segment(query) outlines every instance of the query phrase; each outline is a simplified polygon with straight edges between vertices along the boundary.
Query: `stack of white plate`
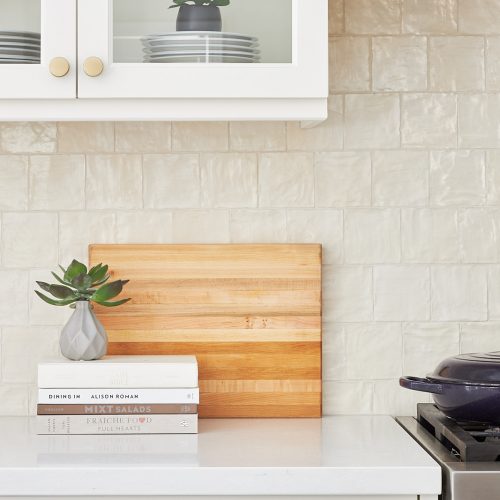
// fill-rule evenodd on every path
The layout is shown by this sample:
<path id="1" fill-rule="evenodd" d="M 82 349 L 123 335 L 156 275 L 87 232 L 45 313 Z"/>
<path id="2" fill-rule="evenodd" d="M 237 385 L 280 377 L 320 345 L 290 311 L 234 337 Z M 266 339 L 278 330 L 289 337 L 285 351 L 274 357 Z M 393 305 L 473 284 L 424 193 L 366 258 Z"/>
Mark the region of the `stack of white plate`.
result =
<path id="1" fill-rule="evenodd" d="M 0 64 L 40 64 L 40 53 L 41 37 L 39 33 L 16 31 L 0 31 Z"/>
<path id="2" fill-rule="evenodd" d="M 181 31 L 164 34 L 149 35 L 142 38 L 144 57 L 144 62 L 149 63 L 256 63 L 260 61 L 259 41 L 256 37 L 241 34 L 209 31 L 192 31 L 182 32 Z"/>

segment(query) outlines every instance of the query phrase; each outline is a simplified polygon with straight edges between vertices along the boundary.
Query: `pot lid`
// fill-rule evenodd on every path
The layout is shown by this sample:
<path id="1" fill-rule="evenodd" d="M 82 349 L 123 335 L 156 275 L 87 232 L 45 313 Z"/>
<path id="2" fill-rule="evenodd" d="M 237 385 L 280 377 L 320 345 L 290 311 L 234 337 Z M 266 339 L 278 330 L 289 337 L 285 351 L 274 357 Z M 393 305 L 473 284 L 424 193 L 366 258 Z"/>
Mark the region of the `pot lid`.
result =
<path id="1" fill-rule="evenodd" d="M 436 369 L 428 378 L 444 382 L 465 384 L 500 385 L 500 350 L 499 352 L 481 353 L 464 354 L 448 358 L 441 362 Z"/>

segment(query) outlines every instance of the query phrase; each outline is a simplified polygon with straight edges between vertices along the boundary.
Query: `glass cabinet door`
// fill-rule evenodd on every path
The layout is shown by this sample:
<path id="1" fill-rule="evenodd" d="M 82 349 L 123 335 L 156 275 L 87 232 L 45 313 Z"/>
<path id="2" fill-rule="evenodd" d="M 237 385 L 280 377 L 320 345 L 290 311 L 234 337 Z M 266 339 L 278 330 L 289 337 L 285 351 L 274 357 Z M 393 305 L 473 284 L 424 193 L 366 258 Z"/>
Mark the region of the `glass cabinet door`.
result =
<path id="1" fill-rule="evenodd" d="M 326 69 L 327 47 L 327 0 L 86 0 L 79 3 L 79 58 L 83 63 L 84 72 L 79 83 L 79 97 L 106 97 L 129 98 L 139 97 L 206 98 L 242 98 L 319 97 L 324 94 L 324 75 L 317 73 Z"/>
<path id="2" fill-rule="evenodd" d="M 9 98 L 69 98 L 76 96 L 76 25 L 76 0 L 0 0 L 0 99 Z"/>

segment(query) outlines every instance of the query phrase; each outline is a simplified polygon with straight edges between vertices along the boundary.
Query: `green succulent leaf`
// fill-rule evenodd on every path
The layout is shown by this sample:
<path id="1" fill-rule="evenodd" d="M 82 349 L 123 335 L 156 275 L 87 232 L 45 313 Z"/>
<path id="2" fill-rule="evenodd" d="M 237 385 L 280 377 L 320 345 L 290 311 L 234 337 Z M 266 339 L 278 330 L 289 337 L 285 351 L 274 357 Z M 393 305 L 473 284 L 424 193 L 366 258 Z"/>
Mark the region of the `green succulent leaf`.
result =
<path id="1" fill-rule="evenodd" d="M 63 277 L 52 271 L 52 275 L 58 283 L 52 284 L 41 281 L 36 281 L 41 289 L 54 297 L 54 299 L 40 292 L 35 290 L 36 294 L 47 303 L 56 306 L 65 306 L 69 305 L 74 308 L 77 301 L 95 302 L 107 307 L 115 307 L 123 304 L 129 301 L 130 298 L 113 301 L 109 300 L 120 294 L 124 285 L 128 283 L 128 280 L 118 280 L 111 283 L 107 283 L 111 276 L 109 272 L 109 266 L 100 263 L 92 267 L 87 273 L 87 267 L 76 260 L 73 260 L 66 270 L 63 266 L 58 266 L 63 273 Z M 192 0 L 177 0 L 180 1 L 194 1 Z"/>
<path id="2" fill-rule="evenodd" d="M 118 295 L 122 291 L 123 287 L 129 280 L 118 280 L 104 285 L 95 292 L 90 298 L 90 300 L 100 303 L 107 301 L 112 298 Z"/>
<path id="3" fill-rule="evenodd" d="M 56 306 L 66 306 L 71 304 L 77 301 L 75 297 L 63 300 L 57 300 L 50 298 L 38 291 L 34 291 L 41 299 L 49 304 Z"/>
<path id="4" fill-rule="evenodd" d="M 64 280 L 70 283 L 72 283 L 74 278 L 82 274 L 87 274 L 87 267 L 83 264 L 77 261 L 78 260 L 73 260 L 70 265 L 67 269 L 64 275 Z"/>
<path id="5" fill-rule="evenodd" d="M 107 274 L 102 280 L 98 281 L 92 283 L 92 286 L 99 286 L 107 282 L 109 279 L 111 275 L 109 274 Z"/>
<path id="6" fill-rule="evenodd" d="M 79 275 L 72 279 L 72 282 L 71 282 L 73 286 L 77 287 L 78 291 L 85 291 L 92 286 L 92 278 L 88 275 L 84 273 Z"/>
<path id="7" fill-rule="evenodd" d="M 89 275 L 93 276 L 93 275 L 97 270 L 101 268 L 103 264 L 101 263 L 100 263 L 95 266 L 92 267 L 88 272 Z"/>
<path id="8" fill-rule="evenodd" d="M 89 273 L 92 279 L 92 282 L 95 283 L 99 282 L 104 279 L 107 275 L 108 271 L 108 265 L 103 265 L 105 266 L 99 265 L 102 267 L 100 267 L 92 273 L 92 269 Z"/>
<path id="9" fill-rule="evenodd" d="M 130 298 L 126 298 L 118 301 L 112 302 L 106 301 L 96 302 L 102 306 L 107 307 L 116 307 L 126 303 L 131 300 Z"/>
<path id="10" fill-rule="evenodd" d="M 54 272 L 51 273 L 58 282 L 65 286 L 67 286 L 73 288 L 77 288 L 70 283 L 65 282 L 65 281 Z"/>
<path id="11" fill-rule="evenodd" d="M 75 298 L 74 291 L 70 288 L 66 286 L 54 284 L 49 284 L 41 281 L 37 281 L 37 284 L 45 291 L 49 293 L 58 299 L 62 299 Z"/>

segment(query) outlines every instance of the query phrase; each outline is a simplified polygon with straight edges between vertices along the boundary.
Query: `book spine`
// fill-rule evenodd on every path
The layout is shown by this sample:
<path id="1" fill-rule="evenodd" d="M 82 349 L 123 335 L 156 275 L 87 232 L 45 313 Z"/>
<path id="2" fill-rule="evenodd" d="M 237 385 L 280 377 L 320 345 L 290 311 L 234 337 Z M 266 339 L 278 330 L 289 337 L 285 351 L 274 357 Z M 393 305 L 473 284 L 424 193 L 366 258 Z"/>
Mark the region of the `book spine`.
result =
<path id="1" fill-rule="evenodd" d="M 120 405 L 114 404 L 100 404 L 82 405 L 74 404 L 68 405 L 62 404 L 38 404 L 37 409 L 37 415 L 96 415 L 151 414 L 197 414 L 197 404 L 145 404 L 141 405 L 133 404 L 124 404 Z"/>
<path id="2" fill-rule="evenodd" d="M 37 416 L 37 433 L 41 435 L 50 434 L 163 434 L 193 434 L 198 432 L 198 414 L 192 414 L 188 415 L 158 415 L 138 416 L 134 415 L 92 416 L 75 415 L 67 416 L 62 415 L 52 416 Z"/>
<path id="3" fill-rule="evenodd" d="M 38 390 L 38 404 L 100 404 L 104 403 L 109 404 L 122 404 L 126 403 L 139 404 L 199 404 L 199 388 L 156 389 L 154 388 L 132 389 L 122 389 L 118 388 L 108 389 L 64 389 L 59 388 L 51 389 L 45 389 L 43 388 Z"/>
<path id="4" fill-rule="evenodd" d="M 68 366 L 61 364 L 40 364 L 38 368 L 38 388 L 65 388 L 69 389 L 80 388 L 140 388 L 144 387 L 159 388 L 175 388 L 182 387 L 195 389 L 198 385 L 198 370 L 196 362 L 189 363 L 147 364 L 148 363 L 122 365 L 118 364 L 92 364 L 88 367 L 85 363 Z"/>

